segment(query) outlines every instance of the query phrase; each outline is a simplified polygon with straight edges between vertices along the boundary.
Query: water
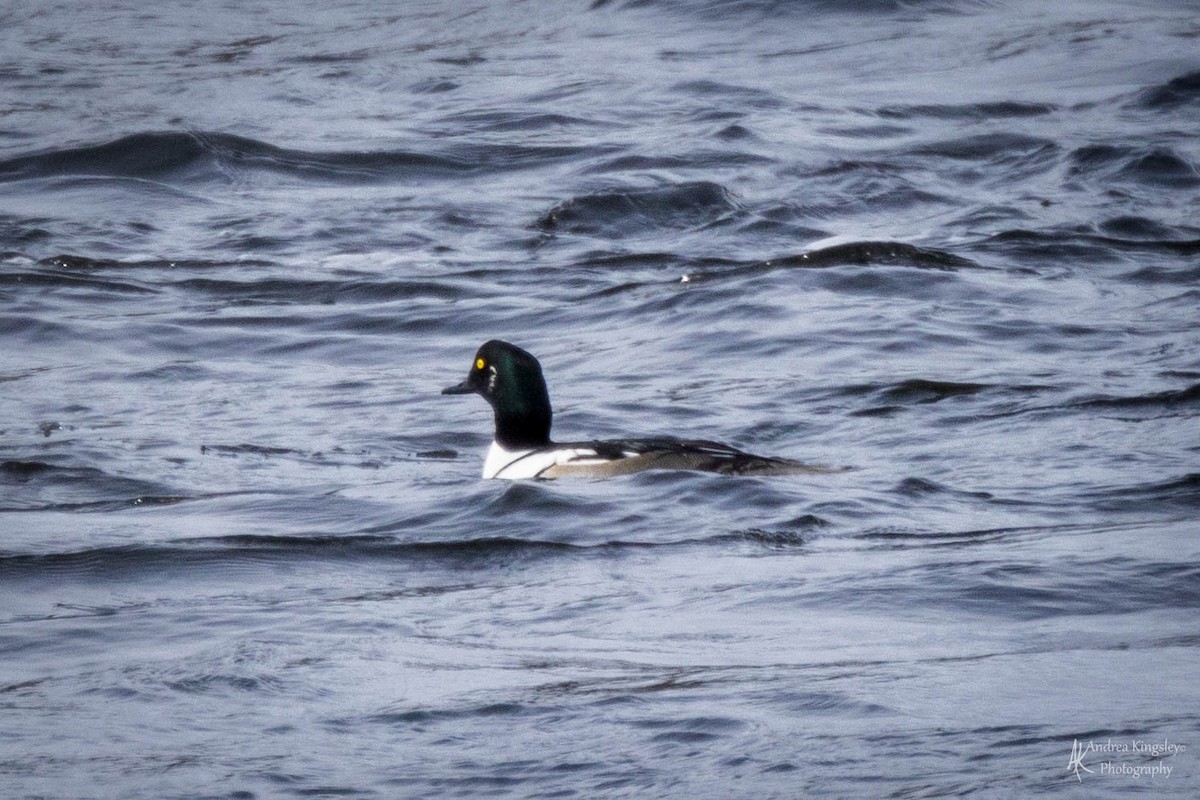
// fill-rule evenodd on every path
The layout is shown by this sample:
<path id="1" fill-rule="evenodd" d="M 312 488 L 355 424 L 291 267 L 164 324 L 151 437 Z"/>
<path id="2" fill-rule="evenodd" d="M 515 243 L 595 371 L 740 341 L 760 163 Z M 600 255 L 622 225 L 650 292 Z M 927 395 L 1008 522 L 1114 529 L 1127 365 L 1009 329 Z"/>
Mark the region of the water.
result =
<path id="1" fill-rule="evenodd" d="M 1196 307 L 1200 296 L 1200 15 L 1196 3 L 766 2 L 314 4 L 8 4 L 0 14 L 0 327 L 0 784 L 9 798 L 528 797 L 1194 797 L 1200 785 L 1200 537 L 1200 362 Z M 511 339 L 542 358 L 562 439 L 662 434 L 719 439 L 758 452 L 856 468 L 843 474 L 760 479 L 658 472 L 605 481 L 507 483 L 478 480 L 491 417 L 479 398 L 442 398 L 486 338 Z"/>

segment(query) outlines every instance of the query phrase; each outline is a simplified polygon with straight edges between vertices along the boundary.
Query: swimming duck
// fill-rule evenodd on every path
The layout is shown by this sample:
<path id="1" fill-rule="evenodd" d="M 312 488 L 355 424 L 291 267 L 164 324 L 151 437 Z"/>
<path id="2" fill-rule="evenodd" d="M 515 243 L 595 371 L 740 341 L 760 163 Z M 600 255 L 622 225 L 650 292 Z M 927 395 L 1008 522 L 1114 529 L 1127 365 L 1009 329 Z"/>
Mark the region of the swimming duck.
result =
<path id="1" fill-rule="evenodd" d="M 479 347 L 466 380 L 443 390 L 443 395 L 479 394 L 493 407 L 496 431 L 483 466 L 482 477 L 504 479 L 552 478 L 567 476 L 606 477 L 654 469 L 692 470 L 741 475 L 772 475 L 835 472 L 839 469 L 804 464 L 790 459 L 757 456 L 714 441 L 663 438 L 554 443 L 550 438 L 552 410 L 540 362 L 528 352 L 505 341 L 491 340 Z"/>

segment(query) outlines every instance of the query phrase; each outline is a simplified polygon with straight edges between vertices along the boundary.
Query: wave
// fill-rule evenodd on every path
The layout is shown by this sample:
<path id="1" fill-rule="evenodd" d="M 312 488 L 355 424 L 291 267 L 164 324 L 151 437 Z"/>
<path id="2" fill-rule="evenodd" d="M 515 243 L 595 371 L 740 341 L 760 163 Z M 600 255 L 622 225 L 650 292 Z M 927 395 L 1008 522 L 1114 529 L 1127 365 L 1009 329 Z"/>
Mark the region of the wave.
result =
<path id="1" fill-rule="evenodd" d="M 1125 412 L 1128 422 L 1160 417 L 1189 417 L 1197 415 L 1196 408 L 1200 403 L 1200 383 L 1180 389 L 1172 389 L 1136 395 L 1089 394 L 1070 398 L 1056 403 L 1003 408 L 999 410 L 976 410 L 969 418 L 976 421 L 1000 419 L 1028 414 L 1041 415 L 1055 415 L 1102 411 Z M 979 391 L 994 391 L 1019 396 L 1034 397 L 1051 391 L 1061 391 L 1061 387 L 1038 385 L 982 386 Z M 899 409 L 900 404 L 876 407 L 850 412 L 851 416 L 886 415 Z M 942 398 L 934 395 L 933 403 Z"/>
<path id="2" fill-rule="evenodd" d="M 1126 409 L 1153 409 L 1168 410 L 1200 406 L 1200 384 L 1196 384 L 1180 389 L 1162 391 L 1130 396 L 1110 395 L 1100 395 L 1082 398 L 1070 403 L 1070 407 L 1080 409 L 1096 408 L 1121 410 Z"/>
<path id="3" fill-rule="evenodd" d="M 741 208 L 726 189 L 717 183 L 700 181 L 655 188 L 614 190 L 579 196 L 560 202 L 544 214 L 534 225 L 537 229 L 547 233 L 560 233 L 617 238 L 668 229 L 678 230 L 696 228 L 715 223 L 739 213 Z"/>
<path id="4" fill-rule="evenodd" d="M 892 241 L 860 241 L 833 245 L 796 254 L 747 262 L 710 260 L 697 262 L 701 268 L 685 273 L 685 282 L 698 282 L 756 273 L 795 269 L 817 270 L 847 267 L 896 267 L 950 272 L 962 269 L 989 269 L 984 265 L 965 257 L 945 250 Z"/>
<path id="5" fill-rule="evenodd" d="M 1165 146 L 1150 147 L 1143 145 L 1093 144 L 1078 148 L 1069 154 L 1067 174 L 1068 178 L 1091 180 L 1107 186 L 1114 182 L 1140 184 L 1153 188 L 1192 189 L 1200 184 L 1200 169 L 1186 157 L 1172 148 Z"/>
<path id="6" fill-rule="evenodd" d="M 830 590 L 823 600 L 836 608 L 875 608 L 882 597 L 893 606 L 912 608 L 953 608 L 953 613 L 1026 620 L 1085 615 L 1103 616 L 1167 608 L 1186 609 L 1200 608 L 1200 568 L 1193 564 L 1118 557 L 1091 558 L 1084 551 L 1047 564 L 970 558 L 941 559 L 913 567 L 902 567 L 876 577 L 876 592 Z M 1097 525 L 1034 526 L 954 531 L 869 531 L 859 537 L 884 549 L 936 548 L 951 549 L 991 546 L 1025 536 L 1069 536 L 1096 533 Z M 1137 536 L 1138 526 L 1111 528 L 1113 535 Z"/>
<path id="7" fill-rule="evenodd" d="M 899 13 L 911 15 L 918 11 L 931 14 L 958 13 L 980 4 L 979 0 L 801 0 L 797 2 L 785 0 L 707 0 L 698 3 L 688 0 L 593 0 L 590 9 L 595 10 L 608 8 L 625 9 L 658 8 L 683 14 L 689 17 L 729 23 L 767 21 L 799 17 L 806 18 L 815 13 L 850 14 L 868 16 L 878 16 Z"/>
<path id="8" fill-rule="evenodd" d="M 52 510 L 105 511 L 138 506 L 174 504 L 187 499 L 154 482 L 114 475 L 93 467 L 56 464 L 44 461 L 13 459 L 0 463 L 0 486 L 8 486 L 7 496 L 0 504 L 0 512 L 14 512 Z"/>
<path id="9" fill-rule="evenodd" d="M 289 174 L 303 178 L 359 180 L 365 177 L 404 174 L 430 175 L 465 170 L 469 166 L 451 159 L 411 152 L 359 153 L 321 153 L 277 147 L 254 139 L 223 133 L 148 132 L 129 135 L 103 144 L 45 151 L 0 162 L 0 181 L 59 176 L 93 176 L 190 181 L 226 179 L 239 174 L 258 170 Z"/>
<path id="10" fill-rule="evenodd" d="M 1093 500 L 1097 508 L 1109 511 L 1157 511 L 1175 509 L 1193 510 L 1200 507 L 1200 473 L 1189 473 L 1184 475 L 1136 485 L 1111 487 L 1085 493 L 1085 496 Z"/>
<path id="11" fill-rule="evenodd" d="M 1200 253 L 1200 238 L 1136 238 L 1132 236 L 1114 236 L 1081 229 L 1048 230 L 1012 229 L 994 234 L 972 245 L 972 249 L 1005 254 L 1027 262 L 1073 260 L 1091 263 L 1116 261 L 1127 255 L 1142 253 L 1162 253 L 1189 257 Z M 1171 231 L 1163 226 L 1153 228 L 1160 236 Z M 1120 223 L 1110 231 L 1120 232 Z M 1130 234 L 1128 227 L 1123 233 Z M 1185 235 L 1191 232 L 1183 229 Z"/>
<path id="12" fill-rule="evenodd" d="M 931 185 L 926 181 L 915 181 L 900 159 L 894 160 L 856 157 L 839 159 L 810 169 L 794 170 L 804 181 L 804 188 L 799 197 L 790 198 L 760 212 L 763 218 L 776 222 L 823 223 L 849 215 L 875 215 L 884 209 L 898 211 L 919 207 L 933 206 L 950 208 L 961 206 L 961 200 L 947 194 L 930 191 Z"/>
<path id="13" fill-rule="evenodd" d="M 280 147 L 262 141 L 226 133 L 170 132 L 138 132 L 106 143 L 41 151 L 0 161 L 0 182 L 35 179 L 92 177 L 146 180 L 171 184 L 242 182 L 252 175 L 279 175 L 303 181 L 352 184 L 453 178 L 483 172 L 516 170 L 590 153 L 596 149 L 570 146 L 459 142 L 448 146 L 446 153 L 428 153 L 406 150 L 320 152 Z"/>
<path id="14" fill-rule="evenodd" d="M 908 406 L 935 404 L 951 398 L 970 397 L 983 393 L 1007 394 L 1016 393 L 1022 395 L 1038 391 L 1040 387 L 1009 386 L 918 378 L 887 384 L 866 384 L 847 386 L 835 392 L 836 396 L 849 398 L 868 397 L 871 405 L 848 412 L 851 417 L 885 417 L 895 413 Z"/>
<path id="15" fill-rule="evenodd" d="M 1111 558 L 1099 562 L 1070 559 L 1052 567 L 1029 564 L 1004 564 L 985 569 L 977 576 L 962 576 L 963 586 L 944 593 L 941 600 L 989 616 L 996 614 L 1026 619 L 1084 615 L 1104 616 L 1167 608 L 1194 609 L 1200 605 L 1200 568 L 1190 564 L 1138 561 L 1131 564 L 1127 558 Z"/>
<path id="16" fill-rule="evenodd" d="M 77 274 L 65 274 L 56 271 L 21 269 L 10 269 L 0 273 L 0 287 L 27 287 L 85 289 L 108 293 L 124 295 L 149 295 L 158 294 L 161 289 L 129 281 L 121 281 Z"/>
<path id="17" fill-rule="evenodd" d="M 78 576 L 90 579 L 208 569 L 241 569 L 247 565 L 336 561 L 363 561 L 412 564 L 451 563 L 459 567 L 490 567 L 499 562 L 635 550 L 689 547 L 749 547 L 771 552 L 805 545 L 805 531 L 825 527 L 828 523 L 813 515 L 806 515 L 777 529 L 753 528 L 659 542 L 614 540 L 585 544 L 510 536 L 487 536 L 441 540 L 407 541 L 388 534 L 305 535 L 238 534 L 157 543 L 104 546 L 63 552 L 27 553 L 0 551 L 0 578 L 15 580 Z"/>
<path id="18" fill-rule="evenodd" d="M 1134 108 L 1153 111 L 1172 111 L 1184 106 L 1193 105 L 1200 101 L 1200 71 L 1193 71 L 1176 77 L 1164 84 L 1148 87 L 1139 92 L 1129 105 Z"/>
<path id="19" fill-rule="evenodd" d="M 947 398 L 973 395 L 993 387 L 988 384 L 968 383 L 923 379 L 910 379 L 884 389 L 879 393 L 883 399 L 907 405 L 936 403 Z"/>
<path id="20" fill-rule="evenodd" d="M 37 262 L 40 266 L 77 272 L 87 272 L 105 270 L 140 270 L 177 269 L 192 271 L 223 269 L 231 266 L 230 262 L 200 259 L 170 259 L 124 260 L 108 258 L 95 258 L 65 253 L 45 258 Z M 239 259 L 234 263 L 240 267 L 265 267 L 277 265 L 273 261 L 262 259 Z"/>
<path id="21" fill-rule="evenodd" d="M 927 118 L 950 120 L 984 121 L 1002 118 L 1022 118 L 1043 116 L 1053 113 L 1058 110 L 1056 105 L 1041 103 L 1028 103 L 1012 101 L 1000 101 L 963 104 L 934 104 L 885 106 L 874 111 L 878 116 L 889 119 L 905 120 Z"/>
<path id="22" fill-rule="evenodd" d="M 997 166 L 1035 165 L 1048 168 L 1053 164 L 1053 157 L 1059 150 L 1059 146 L 1052 141 L 1043 138 L 1017 133 L 991 133 L 961 137 L 918 144 L 908 150 L 909 154 L 924 157 L 937 157 L 960 161 L 985 161 Z"/>
<path id="23" fill-rule="evenodd" d="M 0 286 L 60 288 L 92 291 L 124 296 L 160 294 L 177 289 L 202 297 L 226 300 L 242 305 L 269 304 L 331 304 L 339 302 L 380 303 L 419 298 L 457 300 L 481 292 L 480 283 L 468 276 L 446 275 L 437 280 L 352 276 L 343 279 L 283 278 L 273 274 L 263 277 L 253 268 L 278 266 L 275 262 L 259 259 L 240 259 L 236 261 L 215 261 L 200 259 L 173 259 L 123 260 L 64 253 L 31 262 L 16 261 L 0 275 Z M 247 277 L 207 277 L 205 273 L 229 272 L 246 273 Z M 105 272 L 127 274 L 121 277 L 105 276 Z"/>
<path id="24" fill-rule="evenodd" d="M 824 268 L 853 265 L 898 266 L 935 270 L 980 269 L 982 265 L 968 258 L 943 250 L 891 241 L 862 241 L 835 245 L 810 251 L 797 255 L 771 259 L 759 264 L 761 268 Z"/>

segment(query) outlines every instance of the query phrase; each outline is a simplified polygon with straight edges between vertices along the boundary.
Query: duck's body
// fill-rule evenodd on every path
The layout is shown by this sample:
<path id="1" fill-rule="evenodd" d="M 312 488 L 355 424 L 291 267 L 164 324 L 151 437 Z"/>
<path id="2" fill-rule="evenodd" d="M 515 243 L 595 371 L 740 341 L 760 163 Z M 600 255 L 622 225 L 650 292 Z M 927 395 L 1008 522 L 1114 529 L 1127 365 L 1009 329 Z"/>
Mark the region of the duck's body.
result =
<path id="1" fill-rule="evenodd" d="M 553 443 L 543 448 L 511 451 L 494 441 L 488 451 L 483 470 L 483 478 L 519 479 L 573 476 L 588 477 L 608 477 L 653 469 L 691 470 L 743 475 L 768 475 L 828 472 L 828 468 L 816 467 L 785 459 L 756 456 L 719 443 L 704 440 L 634 439 L 571 443 Z"/>
<path id="2" fill-rule="evenodd" d="M 479 393 L 494 407 L 496 432 L 483 467 L 483 478 L 509 479 L 554 478 L 568 476 L 607 477 L 654 469 L 694 470 L 736 475 L 774 475 L 831 472 L 839 470 L 805 464 L 788 459 L 758 456 L 713 441 L 661 438 L 555 443 L 548 438 L 553 415 L 540 365 L 530 353 L 505 342 L 493 340 L 480 347 L 471 372 L 463 383 L 443 390 L 443 394 Z"/>

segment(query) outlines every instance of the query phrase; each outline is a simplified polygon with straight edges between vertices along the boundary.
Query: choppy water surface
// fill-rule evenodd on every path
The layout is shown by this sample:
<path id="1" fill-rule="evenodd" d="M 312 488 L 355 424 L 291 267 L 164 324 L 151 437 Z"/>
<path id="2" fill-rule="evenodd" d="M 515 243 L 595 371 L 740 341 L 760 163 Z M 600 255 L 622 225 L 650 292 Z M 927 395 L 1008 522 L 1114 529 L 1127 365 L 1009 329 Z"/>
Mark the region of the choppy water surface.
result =
<path id="1" fill-rule="evenodd" d="M 1200 786 L 1200 335 L 1200 8 L 1195 3 L 873 2 L 534 2 L 517 3 L 125 5 L 9 4 L 0 14 L 0 328 L 0 785 L 8 798 L 509 797 L 1193 797 Z M 856 467 L 845 474 L 758 479 L 658 472 L 609 481 L 490 483 L 478 479 L 491 416 L 479 398 L 442 398 L 486 338 L 514 340 L 543 359 L 562 438 L 665 434 L 720 439 L 757 452 Z M 1177 750 L 1085 751 L 1070 770 L 1073 748 L 1144 742 Z"/>

